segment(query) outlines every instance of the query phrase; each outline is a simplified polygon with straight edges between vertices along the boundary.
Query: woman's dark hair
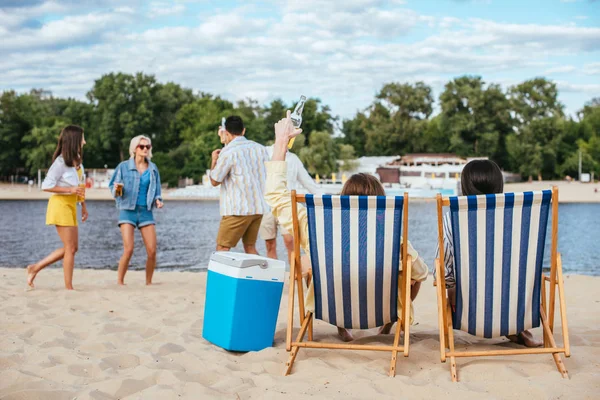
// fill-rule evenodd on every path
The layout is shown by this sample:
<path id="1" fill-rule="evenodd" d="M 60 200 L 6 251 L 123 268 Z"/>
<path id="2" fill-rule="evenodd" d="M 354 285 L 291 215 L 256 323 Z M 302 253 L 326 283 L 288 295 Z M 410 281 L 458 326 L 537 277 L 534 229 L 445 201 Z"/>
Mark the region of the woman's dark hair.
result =
<path id="1" fill-rule="evenodd" d="M 504 179 L 501 170 L 495 162 L 488 160 L 473 160 L 466 164 L 462 172 L 461 179 L 461 185 L 462 195 L 475 195 L 501 193 L 503 192 Z"/>
<path id="2" fill-rule="evenodd" d="M 363 173 L 353 174 L 347 181 L 342 188 L 341 195 L 356 195 L 379 196 L 385 196 L 385 191 L 382 185 L 378 179 L 372 175 Z"/>
<path id="3" fill-rule="evenodd" d="M 75 125 L 68 125 L 62 129 L 59 137 L 57 146 L 52 161 L 54 162 L 58 156 L 62 155 L 67 166 L 74 167 L 82 162 L 82 154 L 83 128 Z"/>

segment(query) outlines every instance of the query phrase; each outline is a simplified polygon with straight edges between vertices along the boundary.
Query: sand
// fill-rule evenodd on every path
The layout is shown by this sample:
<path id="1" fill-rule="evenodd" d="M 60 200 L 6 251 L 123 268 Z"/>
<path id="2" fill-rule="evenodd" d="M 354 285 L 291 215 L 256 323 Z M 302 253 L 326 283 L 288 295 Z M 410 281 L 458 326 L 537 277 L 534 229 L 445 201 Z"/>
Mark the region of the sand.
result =
<path id="1" fill-rule="evenodd" d="M 597 399 L 600 386 L 600 300 L 597 295 L 600 277 L 570 276 L 565 279 L 572 354 L 565 362 L 571 379 L 562 379 L 549 355 L 458 360 L 460 383 L 451 383 L 448 364 L 440 364 L 435 291 L 429 279 L 424 285 L 416 303 L 416 322 L 411 331 L 411 352 L 409 358 L 399 357 L 396 378 L 388 377 L 389 353 L 301 349 L 291 376 L 281 376 L 288 354 L 285 350 L 285 334 L 287 301 L 286 288 L 281 304 L 274 347 L 259 352 L 229 353 L 202 339 L 203 310 L 206 273 L 174 272 L 156 272 L 154 287 L 144 287 L 144 273 L 132 271 L 127 274 L 128 287 L 117 287 L 115 271 L 75 270 L 75 292 L 62 290 L 62 269 L 50 268 L 39 273 L 34 291 L 25 292 L 25 271 L 20 269 L 0 269 L 0 399 L 200 399 L 209 398 L 242 399 L 356 398 L 366 399 L 405 398 L 415 399 L 446 398 L 476 399 L 485 398 L 544 399 L 548 398 Z M 358 343 L 391 343 L 393 337 L 372 331 L 357 331 Z M 318 321 L 315 325 L 315 337 L 336 340 L 335 328 Z M 459 347 L 478 340 L 458 332 Z M 516 347 L 503 339 L 493 341 L 503 347 Z"/>
<path id="2" fill-rule="evenodd" d="M 558 186 L 559 190 L 559 203 L 600 203 L 600 184 L 558 181 L 536 181 L 531 183 L 514 183 L 505 185 L 505 192 L 517 192 L 548 189 L 554 186 Z M 50 198 L 50 193 L 41 191 L 36 188 L 29 189 L 26 185 L 18 185 L 0 184 L 0 200 L 42 200 Z M 86 200 L 113 200 L 108 189 L 88 189 L 86 192 Z M 204 198 L 188 197 L 174 197 L 170 194 L 177 189 L 163 190 L 163 196 L 165 201 L 171 201 L 208 200 Z M 431 199 L 425 199 L 411 198 L 414 200 L 433 200 Z M 597 188 L 598 192 L 593 191 Z"/>

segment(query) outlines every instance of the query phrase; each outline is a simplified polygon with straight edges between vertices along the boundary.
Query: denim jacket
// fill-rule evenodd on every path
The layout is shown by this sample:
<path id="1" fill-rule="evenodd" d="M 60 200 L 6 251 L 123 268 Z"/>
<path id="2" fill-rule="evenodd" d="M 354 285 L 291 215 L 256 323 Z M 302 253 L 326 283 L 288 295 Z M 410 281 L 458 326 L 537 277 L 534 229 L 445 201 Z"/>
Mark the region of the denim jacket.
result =
<path id="1" fill-rule="evenodd" d="M 133 158 L 122 162 L 117 166 L 109 184 L 112 196 L 116 199 L 116 205 L 119 210 L 134 210 L 136 206 L 140 182 L 140 176 L 135 164 L 135 160 Z M 155 164 L 148 160 L 148 167 L 151 173 L 150 182 L 147 198 L 147 206 L 148 210 L 152 210 L 156 205 L 157 199 L 162 201 L 161 190 L 161 183 L 158 169 Z M 122 196 L 118 197 L 115 196 L 115 183 L 124 183 Z"/>

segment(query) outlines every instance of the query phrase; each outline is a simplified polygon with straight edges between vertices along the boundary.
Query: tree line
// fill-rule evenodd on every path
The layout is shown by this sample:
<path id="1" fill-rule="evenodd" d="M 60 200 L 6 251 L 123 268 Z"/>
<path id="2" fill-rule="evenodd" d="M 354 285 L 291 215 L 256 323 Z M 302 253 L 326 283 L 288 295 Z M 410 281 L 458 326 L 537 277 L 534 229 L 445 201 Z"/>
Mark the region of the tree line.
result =
<path id="1" fill-rule="evenodd" d="M 593 99 L 582 108 L 574 118 L 565 116 L 555 83 L 538 77 L 504 90 L 498 84 L 486 84 L 480 77 L 462 76 L 447 83 L 436 107 L 431 88 L 422 82 L 385 84 L 368 107 L 351 118 L 342 121 L 318 98 L 310 98 L 304 107 L 302 136 L 296 140 L 293 148 L 312 174 L 328 175 L 341 170 L 351 170 L 356 164 L 354 158 L 365 155 L 399 155 L 415 152 L 451 152 L 461 156 L 486 156 L 496 161 L 503 169 L 519 173 L 525 178 L 532 176 L 548 179 L 577 174 L 579 150 L 583 155 L 583 169 L 600 175 L 600 98 Z M 192 177 L 197 183 L 209 167 L 211 151 L 221 146 L 216 133 L 222 117 L 237 114 L 244 118 L 249 138 L 267 146 L 273 139 L 273 124 L 295 106 L 278 99 L 265 106 L 249 98 L 234 103 L 203 91 L 196 93 L 175 83 L 159 83 L 153 75 L 109 73 L 96 80 L 85 101 L 57 97 L 39 88 L 23 94 L 5 90 L 0 96 L 0 178 L 17 174 L 35 176 L 37 170 L 49 167 L 60 129 L 68 124 L 79 124 L 85 129 L 87 144 L 83 155 L 86 168 L 114 167 L 127 157 L 130 138 L 142 134 L 151 137 L 155 162 L 160 168 L 163 181 L 175 186 L 179 177 Z"/>

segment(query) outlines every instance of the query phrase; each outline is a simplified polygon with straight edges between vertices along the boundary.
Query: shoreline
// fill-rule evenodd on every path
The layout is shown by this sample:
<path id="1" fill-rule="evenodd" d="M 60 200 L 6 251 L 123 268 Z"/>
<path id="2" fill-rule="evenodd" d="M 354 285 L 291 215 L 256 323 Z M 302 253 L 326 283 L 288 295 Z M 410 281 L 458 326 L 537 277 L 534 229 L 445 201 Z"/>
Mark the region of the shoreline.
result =
<path id="1" fill-rule="evenodd" d="M 591 203 L 600 203 L 600 184 L 558 181 L 535 181 L 530 183 L 525 182 L 521 183 L 511 183 L 505 184 L 505 192 L 512 192 L 535 191 L 549 189 L 553 186 L 559 187 L 559 203 L 563 204 L 574 203 L 590 204 Z M 0 201 L 5 200 L 47 200 L 51 194 L 40 190 L 36 188 L 29 189 L 27 185 L 12 184 L 0 184 Z M 86 194 L 86 201 L 114 201 L 108 189 L 87 189 Z M 219 201 L 219 198 L 191 197 L 175 197 L 170 194 L 178 189 L 168 189 L 163 192 L 163 198 L 165 202 L 170 201 Z M 421 202 L 434 202 L 436 198 L 424 198 L 410 197 L 410 200 Z M 598 188 L 598 192 L 593 191 Z"/>
<path id="2" fill-rule="evenodd" d="M 449 362 L 440 363 L 436 292 L 429 276 L 415 302 L 415 323 L 411 328 L 410 356 L 397 358 L 397 377 L 389 378 L 390 355 L 384 352 L 301 349 L 290 376 L 282 376 L 289 353 L 285 349 L 288 297 L 287 279 L 283 290 L 273 346 L 258 352 L 238 353 L 225 351 L 202 338 L 205 292 L 207 274 L 186 273 L 176 274 L 154 273 L 154 285 L 146 288 L 144 271 L 128 271 L 125 288 L 116 286 L 114 271 L 78 270 L 75 275 L 75 291 L 64 291 L 62 270 L 56 268 L 44 270 L 36 277 L 36 290 L 25 292 L 25 273 L 21 270 L 0 268 L 0 292 L 2 329 L 0 333 L 0 399 L 87 399 L 138 398 L 185 399 L 208 398 L 248 399 L 261 398 L 293 400 L 311 397 L 320 399 L 397 398 L 399 392 L 411 398 L 497 398 L 518 399 L 525 395 L 533 399 L 552 398 L 597 398 L 600 348 L 600 302 L 594 300 L 593 294 L 600 283 L 600 277 L 564 276 L 572 356 L 563 359 L 570 379 L 562 379 L 550 355 L 512 356 L 457 360 L 460 383 L 451 382 Z M 470 345 L 469 349 L 520 348 L 504 338 L 483 340 L 455 331 L 458 350 Z M 352 331 L 359 344 L 391 345 L 394 335 L 377 335 L 377 329 Z M 315 339 L 339 342 L 335 328 L 320 321 L 315 321 Z M 559 317 L 554 329 L 558 343 L 562 343 Z M 295 333 L 299 329 L 296 310 L 294 323 Z M 540 327 L 531 332 L 541 338 Z"/>

